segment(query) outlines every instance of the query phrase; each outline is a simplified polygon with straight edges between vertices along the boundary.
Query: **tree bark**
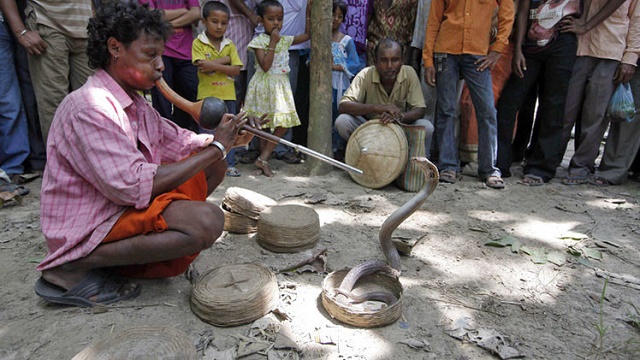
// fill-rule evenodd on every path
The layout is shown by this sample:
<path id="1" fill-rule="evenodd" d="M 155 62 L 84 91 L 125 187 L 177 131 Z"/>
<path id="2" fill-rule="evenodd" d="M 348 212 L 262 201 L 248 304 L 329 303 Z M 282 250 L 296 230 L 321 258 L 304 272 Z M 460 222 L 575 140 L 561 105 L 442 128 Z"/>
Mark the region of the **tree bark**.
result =
<path id="1" fill-rule="evenodd" d="M 311 54 L 310 67 L 309 118 L 308 137 L 307 141 L 309 148 L 328 156 L 333 156 L 332 151 L 332 94 L 331 77 L 333 61 L 331 47 L 332 1 L 314 1 L 311 13 Z M 318 175 L 325 174 L 332 170 L 332 165 L 311 157 L 307 157 L 310 175 Z"/>

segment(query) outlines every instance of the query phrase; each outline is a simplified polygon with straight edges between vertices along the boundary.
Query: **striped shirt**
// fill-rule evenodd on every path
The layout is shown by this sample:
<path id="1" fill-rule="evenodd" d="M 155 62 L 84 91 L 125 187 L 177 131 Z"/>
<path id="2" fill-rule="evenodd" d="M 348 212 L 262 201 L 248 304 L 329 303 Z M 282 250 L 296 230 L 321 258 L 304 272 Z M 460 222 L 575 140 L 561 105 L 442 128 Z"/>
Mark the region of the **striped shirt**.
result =
<path id="1" fill-rule="evenodd" d="M 227 29 L 225 35 L 227 37 L 234 43 L 237 49 L 238 55 L 243 64 L 244 64 L 241 70 L 246 70 L 247 62 L 247 45 L 252 40 L 254 33 L 254 28 L 249 19 L 231 5 L 229 0 L 220 0 L 220 2 L 224 3 L 230 8 L 230 16 Z M 257 5 L 255 0 L 244 0 L 245 5 L 250 9 L 255 10 Z"/>
<path id="2" fill-rule="evenodd" d="M 281 35 L 296 36 L 304 33 L 306 25 L 306 14 L 307 0 L 277 0 L 283 5 L 284 11 L 284 17 L 281 31 Z M 310 49 L 310 41 L 308 40 L 304 42 L 297 44 L 291 46 L 289 50 Z"/>
<path id="3" fill-rule="evenodd" d="M 37 269 L 42 271 L 86 256 L 100 244 L 123 212 L 130 207 L 141 209 L 148 207 L 150 203 L 154 177 L 160 164 L 177 161 L 202 148 L 210 140 L 211 135 L 199 135 L 179 127 L 170 121 L 162 118 L 141 95 L 130 98 L 106 71 L 100 69 L 79 89 L 69 94 L 61 103 L 53 119 L 47 145 L 47 164 L 43 177 L 41 197 L 41 227 L 48 246 L 48 253 Z"/>
<path id="4" fill-rule="evenodd" d="M 88 38 L 87 27 L 90 18 L 93 17 L 93 4 L 91 0 L 66 1 L 58 0 L 28 0 L 28 6 L 25 12 L 29 13 L 31 7 L 35 13 L 37 23 L 55 29 L 72 38 Z"/>

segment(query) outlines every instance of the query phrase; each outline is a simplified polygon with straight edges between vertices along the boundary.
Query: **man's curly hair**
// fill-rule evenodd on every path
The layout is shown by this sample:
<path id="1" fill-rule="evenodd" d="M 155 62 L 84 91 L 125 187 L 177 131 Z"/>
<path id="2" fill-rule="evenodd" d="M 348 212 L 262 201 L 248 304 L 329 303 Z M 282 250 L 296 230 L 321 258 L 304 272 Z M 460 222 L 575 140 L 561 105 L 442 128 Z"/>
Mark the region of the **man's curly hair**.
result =
<path id="1" fill-rule="evenodd" d="M 166 41 L 173 31 L 170 24 L 162 19 L 163 10 L 149 9 L 148 5 L 139 5 L 135 2 L 112 2 L 101 7 L 94 18 L 90 19 L 88 26 L 88 40 L 87 53 L 89 60 L 89 67 L 106 69 L 112 59 L 107 44 L 107 40 L 112 37 L 123 43 L 127 47 L 140 36 L 144 33 L 153 37 Z"/>

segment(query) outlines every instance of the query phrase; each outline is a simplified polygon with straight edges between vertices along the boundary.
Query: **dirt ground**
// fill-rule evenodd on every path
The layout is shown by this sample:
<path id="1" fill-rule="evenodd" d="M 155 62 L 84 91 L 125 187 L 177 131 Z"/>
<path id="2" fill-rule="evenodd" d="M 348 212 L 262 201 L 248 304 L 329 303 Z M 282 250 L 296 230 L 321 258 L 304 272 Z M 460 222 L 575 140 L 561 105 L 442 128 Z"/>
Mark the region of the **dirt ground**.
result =
<path id="1" fill-rule="evenodd" d="M 346 326 L 329 317 L 320 302 L 322 280 L 327 274 L 309 272 L 276 275 L 282 291 L 279 309 L 290 317 L 290 321 L 268 316 L 275 325 L 288 327 L 300 351 L 268 349 L 273 340 L 270 328 L 254 324 L 225 328 L 208 325 L 192 313 L 189 304 L 191 285 L 185 276 L 159 280 L 142 280 L 143 290 L 139 298 L 96 310 L 49 305 L 34 295 L 33 286 L 39 275 L 34 268 L 47 252 L 39 226 L 39 179 L 27 184 L 32 190 L 22 203 L 0 208 L 0 359 L 69 359 L 94 341 L 138 325 L 163 325 L 183 331 L 195 344 L 205 345 L 206 359 L 229 359 L 252 343 L 267 344 L 244 359 L 489 359 L 498 357 L 485 348 L 499 349 L 505 357 L 520 355 L 530 359 L 640 359 L 640 184 L 629 181 L 620 187 L 563 186 L 557 178 L 543 187 L 527 187 L 517 183 L 522 171 L 517 166 L 503 191 L 487 189 L 476 177 L 466 176 L 455 185 L 440 185 L 423 206 L 396 230 L 393 236 L 417 241 L 410 255 L 402 258 L 403 314 L 399 320 L 382 328 L 366 329 Z M 228 178 L 208 200 L 219 204 L 228 186 L 249 188 L 285 204 L 303 204 L 317 210 L 321 225 L 321 238 L 314 250 L 326 248 L 326 265 L 330 271 L 352 267 L 367 259 L 384 259 L 376 236 L 385 218 L 412 196 L 391 185 L 378 191 L 360 187 L 343 171 L 335 170 L 325 176 L 305 177 L 305 164 L 291 165 L 273 160 L 275 178 L 255 177 L 252 165 L 240 165 L 241 178 Z M 194 262 L 199 273 L 219 265 L 255 262 L 276 270 L 301 259 L 309 253 L 276 254 L 262 248 L 251 235 L 226 234 Z M 485 245 L 492 240 L 503 247 Z"/>

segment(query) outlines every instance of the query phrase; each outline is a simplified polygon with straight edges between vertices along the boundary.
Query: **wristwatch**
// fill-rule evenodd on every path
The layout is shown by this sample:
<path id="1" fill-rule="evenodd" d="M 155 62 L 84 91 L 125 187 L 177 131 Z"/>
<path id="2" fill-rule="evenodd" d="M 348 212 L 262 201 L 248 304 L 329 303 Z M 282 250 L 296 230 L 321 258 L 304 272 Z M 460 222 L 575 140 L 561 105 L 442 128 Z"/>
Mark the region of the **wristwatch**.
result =
<path id="1" fill-rule="evenodd" d="M 226 159 L 227 153 L 226 148 L 219 142 L 214 139 L 209 145 L 210 146 L 214 146 L 218 148 L 222 153 L 222 160 Z"/>

